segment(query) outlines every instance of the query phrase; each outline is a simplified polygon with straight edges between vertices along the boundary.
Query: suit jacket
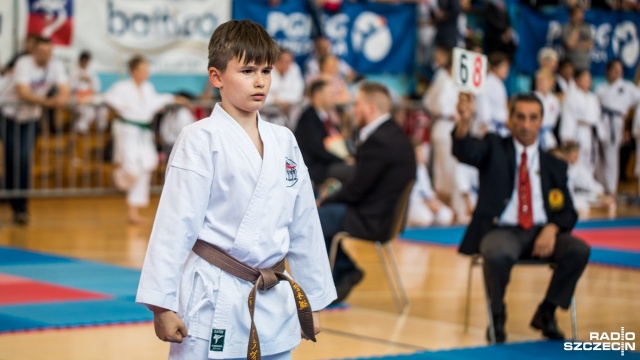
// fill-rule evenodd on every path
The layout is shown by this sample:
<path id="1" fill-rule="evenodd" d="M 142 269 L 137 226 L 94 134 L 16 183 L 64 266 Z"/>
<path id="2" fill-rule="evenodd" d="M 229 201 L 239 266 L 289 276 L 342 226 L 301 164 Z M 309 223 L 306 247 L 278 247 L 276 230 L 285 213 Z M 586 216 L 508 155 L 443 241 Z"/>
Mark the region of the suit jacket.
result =
<path id="1" fill-rule="evenodd" d="M 339 202 L 348 204 L 344 225 L 346 231 L 357 237 L 370 240 L 385 241 L 389 239 L 392 223 L 392 215 L 404 189 L 409 182 L 415 178 L 416 172 L 416 161 L 412 145 L 401 129 L 391 118 L 382 124 L 357 149 L 355 172 L 351 181 L 343 186 L 341 190 L 327 199 L 325 203 Z"/>
<path id="2" fill-rule="evenodd" d="M 324 145 L 324 139 L 329 135 L 323 123 L 313 106 L 309 106 L 301 115 L 294 133 L 302 154 L 305 163 L 309 171 L 311 180 L 316 184 L 320 184 L 326 180 L 328 168 L 331 164 L 343 162 L 342 159 L 327 151 Z"/>
<path id="3" fill-rule="evenodd" d="M 502 138 L 493 134 L 488 134 L 482 139 L 472 138 L 468 136 L 462 139 L 458 139 L 453 135 L 453 154 L 462 162 L 479 168 L 480 187 L 477 205 L 470 224 L 467 229 L 459 249 L 460 253 L 472 255 L 478 252 L 481 240 L 488 232 L 497 226 L 499 219 L 510 199 L 515 185 L 516 159 L 515 148 L 512 137 Z M 571 232 L 577 220 L 577 216 L 568 187 L 567 164 L 561 160 L 539 149 L 540 177 L 545 211 L 549 222 L 558 226 L 561 232 Z"/>

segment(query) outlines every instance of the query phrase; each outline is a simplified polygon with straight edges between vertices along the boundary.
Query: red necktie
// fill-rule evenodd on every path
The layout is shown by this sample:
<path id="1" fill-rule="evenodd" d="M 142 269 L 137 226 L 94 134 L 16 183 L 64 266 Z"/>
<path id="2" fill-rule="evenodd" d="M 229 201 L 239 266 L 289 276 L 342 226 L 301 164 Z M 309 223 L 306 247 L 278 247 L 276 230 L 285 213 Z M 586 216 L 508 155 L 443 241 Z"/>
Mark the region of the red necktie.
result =
<path id="1" fill-rule="evenodd" d="M 322 120 L 323 123 L 327 132 L 328 136 L 332 136 L 336 134 L 337 132 L 333 125 L 332 121 L 329 115 L 327 115 L 324 120 Z"/>
<path id="2" fill-rule="evenodd" d="M 518 222 L 520 227 L 525 230 L 529 230 L 533 225 L 533 212 L 531 196 L 531 187 L 528 170 L 527 161 L 527 154 L 525 149 L 522 154 L 519 170 L 518 189 Z"/>

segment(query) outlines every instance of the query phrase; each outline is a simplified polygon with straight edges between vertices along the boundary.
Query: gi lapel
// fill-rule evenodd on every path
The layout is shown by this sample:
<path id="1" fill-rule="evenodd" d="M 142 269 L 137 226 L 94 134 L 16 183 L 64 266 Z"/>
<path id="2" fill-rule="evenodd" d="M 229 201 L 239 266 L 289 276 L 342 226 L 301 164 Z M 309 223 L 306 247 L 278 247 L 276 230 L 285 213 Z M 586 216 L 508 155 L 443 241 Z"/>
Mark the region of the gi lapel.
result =
<path id="1" fill-rule="evenodd" d="M 263 154 L 262 165 L 259 177 L 250 202 L 246 212 L 242 220 L 232 248 L 230 254 L 237 259 L 244 261 L 252 257 L 252 245 L 257 236 L 260 229 L 260 222 L 264 217 L 264 212 L 271 188 L 275 185 L 277 171 L 282 170 L 285 159 L 276 159 L 277 156 L 276 141 L 270 127 L 258 116 L 258 128 L 263 144 Z"/>
<path id="2" fill-rule="evenodd" d="M 262 163 L 260 173 L 248 207 L 241 222 L 232 248 L 229 253 L 234 258 L 250 266 L 256 266 L 257 258 L 256 250 L 252 248 L 259 235 L 259 231 L 264 228 L 261 224 L 265 217 L 265 209 L 268 209 L 267 200 L 273 209 L 271 202 L 276 201 L 270 194 L 277 185 L 278 181 L 277 175 L 282 173 L 285 158 L 280 157 L 275 137 L 270 127 L 258 116 L 258 128 L 264 147 Z M 233 351 L 245 350 L 249 335 L 248 330 L 238 324 L 233 317 L 235 306 L 246 306 L 246 299 L 238 300 L 242 293 L 236 292 L 239 288 L 238 279 L 222 271 L 220 279 L 220 288 L 226 291 L 220 291 L 216 300 L 212 331 L 224 332 L 229 339 L 234 339 L 233 343 L 219 349 L 214 349 L 210 345 L 209 358 L 218 359 L 237 357 Z M 250 146 L 255 147 L 247 135 Z M 259 154 L 255 150 L 254 152 L 259 159 Z M 283 176 L 280 180 L 285 181 Z M 244 130 L 236 123 L 240 129 Z"/>

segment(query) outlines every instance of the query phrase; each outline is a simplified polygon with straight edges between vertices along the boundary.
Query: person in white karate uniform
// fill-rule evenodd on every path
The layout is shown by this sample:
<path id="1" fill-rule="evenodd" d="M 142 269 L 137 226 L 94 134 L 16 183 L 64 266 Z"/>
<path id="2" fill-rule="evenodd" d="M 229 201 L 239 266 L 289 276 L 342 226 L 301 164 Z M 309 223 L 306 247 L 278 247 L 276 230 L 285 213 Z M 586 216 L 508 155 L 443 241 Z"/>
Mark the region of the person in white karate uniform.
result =
<path id="1" fill-rule="evenodd" d="M 640 202 L 640 146 L 637 145 L 640 144 L 640 104 L 638 104 L 635 109 L 635 112 L 632 124 L 632 135 L 636 141 L 635 174 L 638 178 L 638 195 L 637 201 Z M 638 88 L 640 88 L 640 84 L 638 84 Z"/>
<path id="2" fill-rule="evenodd" d="M 456 169 L 456 186 L 458 195 L 460 200 L 456 201 L 454 209 L 456 216 L 456 222 L 460 224 L 467 224 L 470 222 L 473 212 L 475 209 L 479 192 L 479 173 L 477 168 L 461 163 L 459 163 Z"/>
<path id="3" fill-rule="evenodd" d="M 453 211 L 439 200 L 431 185 L 431 181 L 426 164 L 426 150 L 424 146 L 419 145 L 415 147 L 416 159 L 416 179 L 410 196 L 407 217 L 407 226 L 426 227 L 433 225 L 450 225 L 453 220 Z"/>
<path id="4" fill-rule="evenodd" d="M 621 60 L 615 59 L 609 62 L 606 67 L 607 82 L 601 85 L 595 90 L 601 105 L 601 115 L 600 122 L 602 151 L 603 157 L 598 160 L 596 176 L 605 186 L 607 193 L 615 195 L 617 191 L 619 175 L 620 149 L 623 140 L 624 120 L 631 108 L 640 102 L 640 90 L 631 82 L 623 79 L 623 66 Z"/>
<path id="5" fill-rule="evenodd" d="M 451 135 L 458 115 L 456 108 L 458 97 L 458 90 L 451 75 L 451 49 L 440 45 L 434 55 L 434 60 L 439 63 L 431 85 L 423 96 L 422 103 L 434 121 L 431 130 L 431 136 L 433 160 L 433 186 L 438 195 L 450 199 L 455 191 L 454 179 L 457 160 L 451 153 L 452 142 Z"/>
<path id="6" fill-rule="evenodd" d="M 70 72 L 70 90 L 75 99 L 79 104 L 77 109 L 78 113 L 78 118 L 74 128 L 82 134 L 88 133 L 90 125 L 95 121 L 100 132 L 104 131 L 108 125 L 108 108 L 104 107 L 98 107 L 97 104 L 101 98 L 99 96 L 101 85 L 99 78 L 90 66 L 91 54 L 87 51 L 83 51 L 80 55 L 76 67 Z"/>
<path id="7" fill-rule="evenodd" d="M 600 132 L 599 124 L 600 122 L 600 104 L 596 95 L 590 91 L 591 85 L 591 75 L 588 70 L 581 70 L 576 73 L 575 80 L 575 86 L 571 87 L 565 95 L 561 113 L 562 115 L 559 134 L 561 142 L 573 141 L 578 143 L 580 148 L 579 160 L 592 175 L 595 170 L 595 166 L 596 154 L 598 150 L 597 143 Z"/>
<path id="8" fill-rule="evenodd" d="M 554 134 L 554 129 L 557 124 L 561 109 L 560 103 L 557 97 L 553 94 L 552 90 L 555 82 L 553 73 L 547 69 L 541 69 L 536 72 L 536 88 L 535 93 L 541 101 L 543 105 L 543 121 L 541 130 L 539 136 L 539 140 L 541 148 L 546 151 L 557 147 L 558 145 L 557 140 Z"/>
<path id="9" fill-rule="evenodd" d="M 274 68 L 271 74 L 272 80 L 271 89 L 267 97 L 265 104 L 278 106 L 284 114 L 288 114 L 291 107 L 301 103 L 304 95 L 304 90 L 305 82 L 300 67 L 295 61 L 294 57 L 290 50 L 282 48 L 279 56 L 274 65 Z"/>
<path id="10" fill-rule="evenodd" d="M 607 195 L 604 186 L 596 180 L 593 174 L 582 163 L 578 161 L 580 153 L 579 146 L 576 142 L 570 141 L 553 150 L 553 154 L 564 160 L 568 163 L 568 173 L 569 189 L 571 193 L 574 205 L 578 214 L 581 219 L 585 219 L 589 218 L 592 206 L 607 206 L 609 218 L 614 218 L 616 214 L 616 208 L 615 197 L 612 195 Z"/>
<path id="11" fill-rule="evenodd" d="M 557 74 L 555 75 L 558 91 L 557 95 L 562 102 L 565 96 L 571 88 L 575 86 L 575 76 L 574 67 L 570 60 L 566 59 L 560 61 Z"/>
<path id="12" fill-rule="evenodd" d="M 142 271 L 136 301 L 149 307 L 154 313 L 156 334 L 161 340 L 171 342 L 169 358 L 185 360 L 247 358 L 251 322 L 247 302 L 253 284 L 223 271 L 195 253 L 194 244 L 216 245 L 220 252 L 254 269 L 269 269 L 286 257 L 296 281 L 306 294 L 311 311 L 321 310 L 335 299 L 336 295 L 309 175 L 293 134 L 287 128 L 262 121 L 258 113 L 269 91 L 271 67 L 279 51 L 276 43 L 259 24 L 246 20 L 233 20 L 219 26 L 213 34 L 209 46 L 209 79 L 220 92 L 223 101 L 217 104 L 210 116 L 184 128 L 175 145 L 169 161 L 165 182 Z M 296 314 L 298 302 L 289 283 L 281 282 L 266 291 L 261 291 L 255 299 L 255 323 L 260 342 L 259 348 L 263 359 L 291 359 L 290 351 L 301 341 L 301 328 Z M 315 333 L 320 329 L 317 314 L 313 313 Z"/>
<path id="13" fill-rule="evenodd" d="M 138 209 L 148 206 L 151 178 L 152 173 L 158 165 L 158 155 L 155 140 L 155 133 L 149 128 L 155 114 L 167 105 L 181 100 L 170 94 L 158 94 L 152 84 L 148 81 L 149 73 L 149 64 L 142 56 L 134 56 L 129 62 L 130 79 L 121 80 L 112 85 L 104 95 L 104 100 L 117 114 L 117 119 L 112 127 L 114 143 L 114 158 L 115 168 L 113 174 L 115 184 L 120 190 L 127 191 L 128 219 L 132 224 L 143 222 Z"/>
<path id="14" fill-rule="evenodd" d="M 477 106 L 478 118 L 481 123 L 485 124 L 489 133 L 495 133 L 503 137 L 510 136 L 510 131 L 507 126 L 508 112 L 508 97 L 506 87 L 504 82 L 509 73 L 510 65 L 509 59 L 506 54 L 497 52 L 489 55 L 489 69 L 482 92 L 477 99 Z"/>

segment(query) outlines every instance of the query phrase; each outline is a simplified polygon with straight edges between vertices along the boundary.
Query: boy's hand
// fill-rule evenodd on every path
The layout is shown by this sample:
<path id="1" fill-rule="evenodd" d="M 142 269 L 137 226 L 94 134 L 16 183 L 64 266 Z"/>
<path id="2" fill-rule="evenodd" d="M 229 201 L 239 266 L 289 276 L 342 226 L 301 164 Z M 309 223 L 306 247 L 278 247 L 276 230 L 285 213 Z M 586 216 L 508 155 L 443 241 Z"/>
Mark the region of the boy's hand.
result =
<path id="1" fill-rule="evenodd" d="M 154 313 L 154 326 L 157 337 L 161 340 L 166 342 L 181 343 L 187 335 L 187 330 L 183 321 L 172 311 L 166 309 L 156 308 L 151 309 Z"/>
<path id="2" fill-rule="evenodd" d="M 319 312 L 313 312 L 312 314 L 313 318 L 314 328 L 314 335 L 316 335 L 320 333 L 321 331 L 320 320 L 319 316 Z M 301 330 L 301 337 L 306 340 L 308 340 L 308 339 Z"/>

